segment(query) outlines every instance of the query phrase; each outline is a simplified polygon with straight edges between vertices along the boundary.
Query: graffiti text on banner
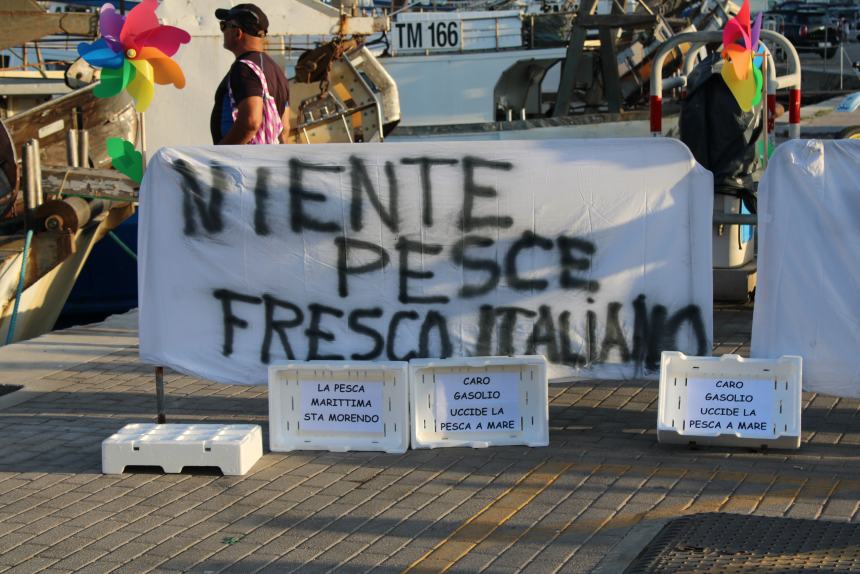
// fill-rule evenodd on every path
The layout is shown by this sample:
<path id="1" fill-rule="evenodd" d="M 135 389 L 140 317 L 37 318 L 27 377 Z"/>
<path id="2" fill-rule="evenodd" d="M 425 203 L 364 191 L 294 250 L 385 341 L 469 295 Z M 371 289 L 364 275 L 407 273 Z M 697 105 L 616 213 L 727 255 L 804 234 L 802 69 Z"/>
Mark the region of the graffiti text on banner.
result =
<path id="1" fill-rule="evenodd" d="M 612 140 L 607 142 L 552 141 L 548 142 L 438 142 L 394 146 L 379 144 L 317 148 L 232 150 L 217 148 L 161 149 L 150 163 L 141 193 L 141 358 L 218 381 L 261 384 L 267 366 L 281 360 L 363 361 L 542 354 L 548 359 L 550 378 L 583 374 L 599 378 L 655 376 L 663 349 L 704 356 L 710 349 L 712 319 L 710 231 L 712 177 L 698 166 L 684 147 L 669 141 Z"/>

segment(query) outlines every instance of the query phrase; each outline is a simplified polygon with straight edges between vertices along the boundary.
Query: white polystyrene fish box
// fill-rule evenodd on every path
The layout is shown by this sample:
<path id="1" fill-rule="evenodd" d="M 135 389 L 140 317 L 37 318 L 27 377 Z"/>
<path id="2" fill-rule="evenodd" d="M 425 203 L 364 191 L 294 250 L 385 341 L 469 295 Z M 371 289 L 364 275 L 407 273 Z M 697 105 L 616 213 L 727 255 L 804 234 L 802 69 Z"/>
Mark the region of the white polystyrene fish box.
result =
<path id="1" fill-rule="evenodd" d="M 167 473 L 180 473 L 184 467 L 219 467 L 224 475 L 242 475 L 248 472 L 262 456 L 262 432 L 260 426 L 247 424 L 128 424 L 102 443 L 103 474 L 121 474 L 127 466 L 159 466 Z"/>
<path id="2" fill-rule="evenodd" d="M 412 420 L 412 448 L 461 447 L 482 447 L 505 445 L 547 446 L 549 442 L 548 419 L 548 387 L 546 361 L 543 356 L 517 356 L 513 357 L 481 357 L 446 359 L 426 359 L 410 361 L 410 377 Z"/>
<path id="3" fill-rule="evenodd" d="M 682 353 L 663 351 L 661 358 L 658 417 L 658 442 L 670 443 L 783 448 L 799 448 L 801 437 L 802 358 L 795 356 L 784 356 L 777 359 L 747 359 L 733 354 L 720 357 L 703 357 L 687 356 Z"/>
<path id="4" fill-rule="evenodd" d="M 392 453 L 404 453 L 409 445 L 408 416 L 408 364 L 403 362 L 338 361 L 313 361 L 276 364 L 269 367 L 269 413 L 270 447 L 272 451 L 325 450 L 337 452 L 356 451 L 382 451 Z"/>

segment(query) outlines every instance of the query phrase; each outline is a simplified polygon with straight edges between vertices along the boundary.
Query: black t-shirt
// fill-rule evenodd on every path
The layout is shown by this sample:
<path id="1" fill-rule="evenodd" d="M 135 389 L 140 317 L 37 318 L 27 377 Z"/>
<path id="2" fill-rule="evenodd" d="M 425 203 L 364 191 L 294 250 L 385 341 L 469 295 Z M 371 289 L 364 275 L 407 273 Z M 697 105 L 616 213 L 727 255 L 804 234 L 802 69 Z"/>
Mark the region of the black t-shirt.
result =
<path id="1" fill-rule="evenodd" d="M 214 105 L 210 119 L 210 130 L 214 144 L 218 143 L 232 126 L 232 111 L 227 86 L 228 78 L 236 104 L 248 97 L 256 96 L 261 98 L 263 93 L 261 82 L 255 73 L 248 65 L 242 63 L 238 60 L 249 60 L 262 69 L 266 78 L 268 90 L 276 102 L 278 113 L 282 115 L 289 104 L 289 91 L 287 79 L 283 71 L 274 60 L 265 53 L 252 51 L 242 54 L 233 64 L 216 90 Z"/>

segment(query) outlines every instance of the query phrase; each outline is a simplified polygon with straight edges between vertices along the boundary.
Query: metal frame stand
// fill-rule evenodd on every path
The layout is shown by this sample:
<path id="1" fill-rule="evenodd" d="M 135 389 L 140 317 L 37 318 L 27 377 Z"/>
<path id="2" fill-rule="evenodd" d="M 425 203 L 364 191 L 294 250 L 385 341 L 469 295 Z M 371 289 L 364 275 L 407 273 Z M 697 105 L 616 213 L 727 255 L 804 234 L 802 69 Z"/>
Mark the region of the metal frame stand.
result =
<path id="1" fill-rule="evenodd" d="M 166 424 L 165 405 L 165 399 L 163 375 L 164 368 L 160 366 L 155 367 L 156 404 L 157 410 L 157 424 Z"/>
<path id="2" fill-rule="evenodd" d="M 610 113 L 620 113 L 622 98 L 620 77 L 618 71 L 616 41 L 618 28 L 640 28 L 654 25 L 657 20 L 656 16 L 650 14 L 638 15 L 627 15 L 614 13 L 609 15 L 594 15 L 599 0 L 583 0 L 573 27 L 562 68 L 558 92 L 553 115 L 558 118 L 568 115 L 576 80 L 578 69 L 581 64 L 588 29 L 597 29 L 599 33 L 604 94 Z"/>

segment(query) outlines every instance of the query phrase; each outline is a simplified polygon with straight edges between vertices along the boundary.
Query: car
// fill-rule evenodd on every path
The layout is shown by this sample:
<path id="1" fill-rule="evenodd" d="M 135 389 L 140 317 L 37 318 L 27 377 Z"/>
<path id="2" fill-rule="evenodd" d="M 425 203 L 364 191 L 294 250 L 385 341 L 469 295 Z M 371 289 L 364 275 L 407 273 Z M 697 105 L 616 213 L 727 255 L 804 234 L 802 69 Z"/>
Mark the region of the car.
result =
<path id="1" fill-rule="evenodd" d="M 833 21 L 825 10 L 791 10 L 767 12 L 766 19 L 775 23 L 775 29 L 786 37 L 795 47 L 799 51 L 815 52 L 828 59 L 835 55 L 842 40 L 841 30 Z"/>

